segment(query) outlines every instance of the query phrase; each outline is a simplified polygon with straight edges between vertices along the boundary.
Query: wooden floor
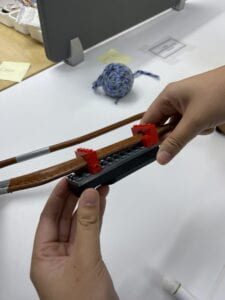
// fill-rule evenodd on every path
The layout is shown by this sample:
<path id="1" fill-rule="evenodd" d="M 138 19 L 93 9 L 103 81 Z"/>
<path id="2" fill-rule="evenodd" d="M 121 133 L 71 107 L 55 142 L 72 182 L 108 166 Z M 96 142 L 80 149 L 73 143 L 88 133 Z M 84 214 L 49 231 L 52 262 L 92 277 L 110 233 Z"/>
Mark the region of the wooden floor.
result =
<path id="1" fill-rule="evenodd" d="M 48 60 L 45 54 L 43 45 L 33 39 L 29 36 L 24 35 L 18 32 L 14 29 L 6 26 L 0 23 L 0 62 L 4 61 L 27 62 L 31 63 L 31 66 L 26 76 L 26 78 L 31 76 L 53 65 L 54 63 Z M 0 80 L 0 91 L 5 89 L 17 83 L 12 82 L 10 81 Z"/>

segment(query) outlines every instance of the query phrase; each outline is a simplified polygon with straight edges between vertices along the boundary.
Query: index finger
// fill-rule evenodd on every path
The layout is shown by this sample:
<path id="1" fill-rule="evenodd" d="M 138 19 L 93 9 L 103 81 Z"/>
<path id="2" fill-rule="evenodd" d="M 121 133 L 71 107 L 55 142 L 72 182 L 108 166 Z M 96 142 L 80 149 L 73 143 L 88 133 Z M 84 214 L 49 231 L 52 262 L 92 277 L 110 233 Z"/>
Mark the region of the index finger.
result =
<path id="1" fill-rule="evenodd" d="M 166 96 L 164 92 L 162 92 L 150 106 L 144 115 L 141 121 L 142 124 L 150 123 L 159 124 L 163 124 L 172 116 L 178 112 L 172 104 L 170 99 Z"/>
<path id="2" fill-rule="evenodd" d="M 147 111 L 144 115 L 141 121 L 142 124 L 149 123 L 159 124 L 163 124 L 171 117 L 178 114 L 182 114 L 181 107 L 179 104 L 179 99 L 182 99 L 184 94 L 185 96 L 187 92 L 185 89 L 183 82 L 173 82 L 175 83 L 170 83 L 159 95 L 150 106 Z"/>
<path id="3" fill-rule="evenodd" d="M 46 204 L 40 217 L 39 225 L 38 226 L 35 239 L 35 243 L 40 243 L 53 242 L 58 240 L 59 232 L 59 225 L 60 217 L 62 213 L 67 199 L 70 193 L 68 185 L 66 178 L 63 178 L 57 185 L 50 196 Z"/>

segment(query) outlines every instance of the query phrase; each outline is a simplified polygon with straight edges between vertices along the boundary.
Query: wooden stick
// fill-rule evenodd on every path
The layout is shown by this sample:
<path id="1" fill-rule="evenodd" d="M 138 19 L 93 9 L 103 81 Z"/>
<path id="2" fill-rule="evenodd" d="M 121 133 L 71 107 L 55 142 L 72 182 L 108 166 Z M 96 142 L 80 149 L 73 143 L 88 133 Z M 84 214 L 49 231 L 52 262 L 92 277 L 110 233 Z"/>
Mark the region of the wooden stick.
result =
<path id="1" fill-rule="evenodd" d="M 41 170 L 25 175 L 14 178 L 0 183 L 0 194 L 2 194 L 30 188 L 42 185 L 61 177 L 67 175 L 80 169 L 86 166 L 85 160 L 81 157 L 79 157 L 51 167 Z M 137 134 L 132 137 L 103 148 L 97 151 L 98 158 L 101 159 L 113 153 L 123 150 L 132 146 L 138 143 L 142 140 L 143 134 Z M 168 124 L 158 128 L 158 133 L 159 137 L 172 129 L 172 125 Z"/>
<path id="2" fill-rule="evenodd" d="M 4 168 L 4 167 L 35 158 L 41 156 L 70 147 L 87 141 L 104 134 L 108 132 L 112 131 L 130 123 L 138 120 L 141 119 L 144 113 L 140 113 L 113 124 L 92 132 L 85 135 L 53 145 L 46 147 L 27 153 L 13 157 L 0 161 L 0 168 Z"/>

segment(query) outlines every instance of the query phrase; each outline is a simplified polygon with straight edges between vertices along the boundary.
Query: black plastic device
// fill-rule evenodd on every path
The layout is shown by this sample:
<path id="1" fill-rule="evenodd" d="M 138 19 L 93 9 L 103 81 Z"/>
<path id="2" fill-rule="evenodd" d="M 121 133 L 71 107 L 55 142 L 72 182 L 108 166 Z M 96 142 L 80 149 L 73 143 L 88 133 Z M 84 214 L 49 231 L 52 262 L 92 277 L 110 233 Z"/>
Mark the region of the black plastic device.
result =
<path id="1" fill-rule="evenodd" d="M 87 171 L 87 167 L 78 172 L 68 175 L 69 186 L 76 196 L 80 196 L 83 191 L 88 188 L 95 188 L 101 185 L 111 185 L 132 173 L 151 163 L 156 160 L 156 156 L 159 148 L 158 144 L 150 148 L 144 147 L 140 143 L 129 148 L 110 155 L 100 160 L 100 162 L 102 169 L 99 173 L 95 174 L 91 174 Z"/>

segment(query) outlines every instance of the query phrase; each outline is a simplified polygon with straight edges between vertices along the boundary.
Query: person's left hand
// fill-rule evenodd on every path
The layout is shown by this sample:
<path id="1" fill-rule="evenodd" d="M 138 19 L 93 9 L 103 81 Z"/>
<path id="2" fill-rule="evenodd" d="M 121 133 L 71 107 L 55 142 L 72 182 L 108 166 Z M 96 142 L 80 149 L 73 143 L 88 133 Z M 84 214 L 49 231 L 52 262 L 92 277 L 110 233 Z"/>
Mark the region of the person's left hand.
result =
<path id="1" fill-rule="evenodd" d="M 31 272 L 31 279 L 38 293 L 41 300 L 118 300 L 110 275 L 101 257 L 99 235 L 106 202 L 105 198 L 108 192 L 108 187 L 102 187 L 97 190 L 92 189 L 86 190 L 79 199 L 70 192 L 68 185 L 67 180 L 63 179 L 58 184 L 51 195 L 41 215 L 35 239 L 32 259 Z"/>

